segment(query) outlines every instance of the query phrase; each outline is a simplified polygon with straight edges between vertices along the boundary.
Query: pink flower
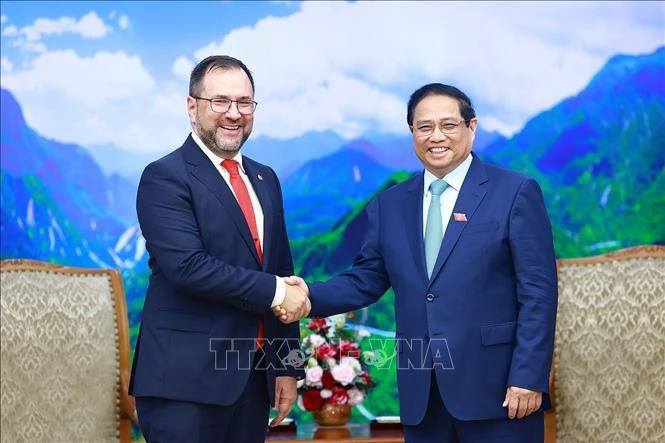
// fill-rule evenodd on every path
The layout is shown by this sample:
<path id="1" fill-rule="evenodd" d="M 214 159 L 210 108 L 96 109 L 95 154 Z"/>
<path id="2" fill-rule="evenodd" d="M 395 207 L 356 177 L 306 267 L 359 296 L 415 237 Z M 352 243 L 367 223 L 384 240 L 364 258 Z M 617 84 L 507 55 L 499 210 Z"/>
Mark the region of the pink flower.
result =
<path id="1" fill-rule="evenodd" d="M 321 383 L 321 379 L 323 374 L 323 369 L 319 366 L 314 366 L 306 369 L 306 385 L 317 385 Z"/>
<path id="2" fill-rule="evenodd" d="M 353 406 L 362 403 L 364 399 L 364 393 L 360 390 L 356 388 L 352 388 L 347 391 L 349 398 L 348 403 Z"/>
<path id="3" fill-rule="evenodd" d="M 362 371 L 363 373 L 362 368 L 360 363 L 358 359 L 357 358 L 349 357 L 344 357 L 340 359 L 340 364 L 345 364 L 351 367 L 359 375 Z"/>
<path id="4" fill-rule="evenodd" d="M 320 335 L 316 334 L 313 334 L 309 336 L 309 343 L 315 348 L 317 348 L 325 343 L 325 339 Z"/>
<path id="5" fill-rule="evenodd" d="M 340 363 L 340 364 L 332 368 L 331 371 L 333 378 L 344 386 L 346 386 L 352 383 L 356 375 L 354 369 L 349 365 L 345 363 Z"/>

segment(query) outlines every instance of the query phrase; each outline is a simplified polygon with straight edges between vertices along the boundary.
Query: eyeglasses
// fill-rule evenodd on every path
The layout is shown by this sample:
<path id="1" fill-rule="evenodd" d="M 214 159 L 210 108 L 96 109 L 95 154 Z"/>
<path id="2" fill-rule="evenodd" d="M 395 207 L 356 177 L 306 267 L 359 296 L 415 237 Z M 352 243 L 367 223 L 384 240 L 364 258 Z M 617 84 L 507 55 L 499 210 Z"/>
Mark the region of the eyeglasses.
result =
<path id="1" fill-rule="evenodd" d="M 464 122 L 467 126 L 471 119 L 468 120 L 462 119 L 458 121 L 452 120 L 442 120 L 437 124 L 431 121 L 425 121 L 419 122 L 417 126 L 411 128 L 416 136 L 423 137 L 432 135 L 437 125 L 442 134 L 451 135 L 458 133 L 460 129 L 460 125 Z"/>
<path id="2" fill-rule="evenodd" d="M 233 100 L 225 98 L 216 98 L 212 99 L 194 96 L 191 97 L 198 100 L 205 100 L 210 102 L 211 108 L 212 111 L 218 113 L 226 113 L 230 108 L 232 103 L 236 103 L 237 107 L 239 113 L 245 115 L 251 115 L 255 110 L 258 103 L 254 101 L 245 99 L 237 100 Z"/>

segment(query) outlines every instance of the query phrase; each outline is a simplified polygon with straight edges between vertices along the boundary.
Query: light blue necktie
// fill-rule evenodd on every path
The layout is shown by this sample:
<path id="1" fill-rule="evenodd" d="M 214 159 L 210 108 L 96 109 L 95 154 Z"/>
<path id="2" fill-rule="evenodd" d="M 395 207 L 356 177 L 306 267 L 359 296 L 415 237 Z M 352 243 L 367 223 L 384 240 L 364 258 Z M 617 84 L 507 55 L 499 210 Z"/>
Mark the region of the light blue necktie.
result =
<path id="1" fill-rule="evenodd" d="M 437 259 L 443 236 L 440 197 L 448 185 L 445 181 L 439 179 L 431 183 L 430 190 L 432 194 L 427 217 L 425 236 L 425 248 L 427 272 L 430 278 Z"/>

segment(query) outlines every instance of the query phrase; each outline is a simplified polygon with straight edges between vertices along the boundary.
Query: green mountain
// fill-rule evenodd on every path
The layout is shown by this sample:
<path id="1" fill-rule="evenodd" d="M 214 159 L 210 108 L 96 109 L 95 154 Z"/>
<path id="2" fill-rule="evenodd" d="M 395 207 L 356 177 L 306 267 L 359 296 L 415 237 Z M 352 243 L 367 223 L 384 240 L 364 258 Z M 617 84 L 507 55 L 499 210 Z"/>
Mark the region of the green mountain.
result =
<path id="1" fill-rule="evenodd" d="M 584 90 L 530 120 L 522 131 L 511 139 L 491 144 L 483 153 L 485 160 L 525 173 L 537 179 L 542 186 L 549 213 L 554 226 L 555 242 L 558 257 L 563 258 L 593 255 L 640 244 L 665 243 L 665 224 L 662 217 L 665 212 L 665 189 L 663 176 L 665 167 L 665 46 L 648 55 L 638 56 L 617 55 L 611 59 L 593 78 Z"/>

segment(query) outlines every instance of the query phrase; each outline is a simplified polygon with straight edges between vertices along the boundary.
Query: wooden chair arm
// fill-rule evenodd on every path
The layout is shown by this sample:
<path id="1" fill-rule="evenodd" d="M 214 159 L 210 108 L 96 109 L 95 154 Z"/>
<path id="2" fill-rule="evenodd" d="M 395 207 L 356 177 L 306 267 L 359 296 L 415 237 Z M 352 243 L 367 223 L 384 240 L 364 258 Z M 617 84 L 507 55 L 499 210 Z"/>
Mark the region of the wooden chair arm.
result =
<path id="1" fill-rule="evenodd" d="M 128 392 L 130 374 L 126 371 L 122 371 L 120 375 L 120 383 L 121 387 L 120 398 L 120 411 L 121 417 L 130 419 L 134 424 L 138 425 L 138 419 L 134 397 L 130 396 Z"/>

